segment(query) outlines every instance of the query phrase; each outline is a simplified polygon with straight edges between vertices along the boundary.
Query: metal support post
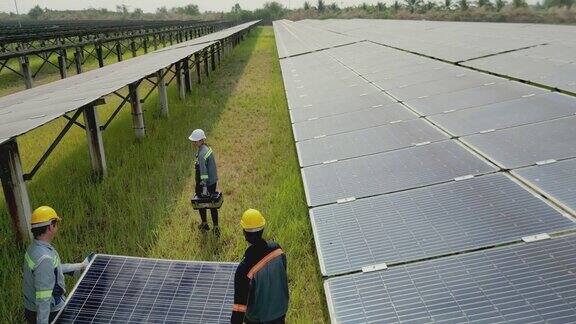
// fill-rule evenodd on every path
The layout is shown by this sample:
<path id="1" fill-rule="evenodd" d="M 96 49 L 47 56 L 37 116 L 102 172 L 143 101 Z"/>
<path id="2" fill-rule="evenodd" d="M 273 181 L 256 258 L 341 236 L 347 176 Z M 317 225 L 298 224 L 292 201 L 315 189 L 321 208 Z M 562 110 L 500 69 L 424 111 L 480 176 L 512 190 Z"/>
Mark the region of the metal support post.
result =
<path id="1" fill-rule="evenodd" d="M 146 54 L 148 53 L 148 36 L 144 36 L 143 40 L 142 38 L 142 43 L 145 55 Z"/>
<path id="2" fill-rule="evenodd" d="M 192 83 L 190 73 L 190 69 L 189 60 L 188 58 L 184 58 L 186 59 L 182 60 L 182 65 L 184 77 L 184 81 L 185 89 L 187 93 L 191 93 L 192 87 Z"/>
<path id="3" fill-rule="evenodd" d="M 98 62 L 100 68 L 103 67 L 104 67 L 104 59 L 102 45 L 101 43 L 97 43 L 96 46 L 96 54 Z"/>
<path id="4" fill-rule="evenodd" d="M 120 41 L 117 41 L 115 45 L 117 58 L 118 62 L 121 62 L 123 59 L 122 53 L 122 49 Z"/>
<path id="5" fill-rule="evenodd" d="M 195 63 L 197 75 L 197 81 L 199 85 L 201 82 L 201 72 L 200 57 L 199 53 L 195 53 L 194 56 Z"/>
<path id="6" fill-rule="evenodd" d="M 33 87 L 33 83 L 32 74 L 29 62 L 29 58 L 26 56 L 21 56 L 19 57 L 20 67 L 21 73 L 24 78 L 26 88 L 29 89 Z"/>
<path id="7" fill-rule="evenodd" d="M 106 177 L 107 173 L 106 159 L 99 121 L 98 115 L 94 104 L 90 104 L 83 107 L 83 111 L 85 126 L 87 141 L 89 150 L 89 154 L 93 171 L 98 177 L 102 178 Z"/>
<path id="8" fill-rule="evenodd" d="M 186 89 L 185 82 L 183 65 L 181 61 L 175 63 L 176 77 L 177 84 L 179 92 L 179 97 L 181 100 L 185 100 L 186 96 Z"/>
<path id="9" fill-rule="evenodd" d="M 67 76 L 67 53 L 65 48 L 61 48 L 59 52 L 58 61 L 59 72 L 62 79 L 66 78 Z"/>
<path id="10" fill-rule="evenodd" d="M 136 45 L 134 39 L 132 39 L 130 43 L 130 50 L 131 48 L 132 57 L 136 57 L 137 55 Z"/>
<path id="11" fill-rule="evenodd" d="M 218 65 L 222 64 L 221 63 L 221 51 L 222 47 L 221 44 L 222 44 L 221 42 L 217 42 L 216 45 L 217 53 L 217 57 Z"/>
<path id="12" fill-rule="evenodd" d="M 164 70 L 162 69 L 156 72 L 157 84 L 159 96 L 160 108 L 160 112 L 161 116 L 167 117 L 169 113 L 168 102 L 167 89 L 164 78 Z"/>
<path id="13" fill-rule="evenodd" d="M 82 60 L 82 50 L 79 46 L 77 49 L 76 47 L 76 51 L 74 54 L 74 58 L 76 70 L 76 73 L 79 74 L 83 73 Z"/>
<path id="14" fill-rule="evenodd" d="M 13 139 L 0 145 L 0 177 L 4 193 L 5 200 L 10 213 L 17 238 L 21 241 L 28 239 L 32 239 L 32 235 L 30 230 L 31 210 L 30 203 L 24 178 L 18 148 L 16 141 Z"/>
<path id="15" fill-rule="evenodd" d="M 213 72 L 216 68 L 215 57 L 215 45 L 211 45 L 209 48 L 210 53 L 211 65 L 212 70 Z"/>
<path id="16" fill-rule="evenodd" d="M 138 82 L 128 84 L 129 90 L 129 94 L 130 98 L 132 115 L 133 123 L 133 128 L 135 132 L 136 137 L 139 141 L 145 137 L 145 129 L 143 111 L 141 106 L 140 99 L 138 93 Z"/>
<path id="17" fill-rule="evenodd" d="M 209 63 L 208 50 L 205 49 L 203 50 L 204 66 L 206 77 L 209 77 Z"/>

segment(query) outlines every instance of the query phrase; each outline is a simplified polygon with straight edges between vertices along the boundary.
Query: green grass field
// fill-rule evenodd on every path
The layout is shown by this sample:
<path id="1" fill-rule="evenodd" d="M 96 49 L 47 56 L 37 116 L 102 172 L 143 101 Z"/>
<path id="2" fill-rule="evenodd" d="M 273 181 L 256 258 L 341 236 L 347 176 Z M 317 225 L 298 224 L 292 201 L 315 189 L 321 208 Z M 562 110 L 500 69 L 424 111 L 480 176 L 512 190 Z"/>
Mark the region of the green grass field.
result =
<path id="1" fill-rule="evenodd" d="M 169 88 L 170 118 L 159 118 L 157 98 L 154 94 L 144 105 L 148 138 L 139 143 L 135 140 L 128 106 L 104 133 L 109 176 L 101 182 L 92 180 L 85 137 L 82 129 L 75 127 L 65 138 L 28 186 L 32 206 L 51 204 L 63 217 L 61 232 L 54 243 L 63 261 L 78 262 L 90 251 L 114 254 L 189 260 L 239 261 L 246 247 L 238 223 L 242 211 L 250 207 L 260 209 L 269 222 L 264 236 L 281 244 L 287 253 L 291 298 L 288 323 L 328 322 L 328 318 L 314 244 L 297 161 L 272 28 L 262 27 L 257 29 L 227 57 L 209 80 L 196 87 L 184 103 L 179 100 L 174 85 Z M 203 128 L 216 155 L 220 178 L 219 187 L 225 194 L 225 202 L 221 210 L 222 237 L 217 239 L 211 235 L 201 235 L 196 228 L 200 218 L 188 203 L 194 187 L 192 146 L 187 137 L 194 128 Z M 0 315 L 1 321 L 16 322 L 22 321 L 21 266 L 25 247 L 15 242 L 4 199 L 0 196 L 0 265 L 1 300 Z M 62 127 L 65 121 L 57 120 L 18 139 L 26 171 L 30 169 Z M 110 114 L 118 100 L 113 100 L 106 106 L 100 108 L 102 118 Z"/>

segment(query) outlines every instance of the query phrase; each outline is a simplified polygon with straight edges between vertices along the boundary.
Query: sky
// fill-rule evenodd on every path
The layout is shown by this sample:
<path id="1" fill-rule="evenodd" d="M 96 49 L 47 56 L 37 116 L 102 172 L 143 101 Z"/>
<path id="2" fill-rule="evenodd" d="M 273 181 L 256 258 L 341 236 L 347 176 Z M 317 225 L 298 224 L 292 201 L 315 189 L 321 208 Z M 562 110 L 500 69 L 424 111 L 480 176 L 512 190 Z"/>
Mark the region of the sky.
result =
<path id="1" fill-rule="evenodd" d="M 198 5 L 201 11 L 229 11 L 235 3 L 239 3 L 242 8 L 251 10 L 262 7 L 264 3 L 272 0 L 164 0 L 162 1 L 156 0 L 54 0 L 16 0 L 20 13 L 27 13 L 33 6 L 38 5 L 52 9 L 65 10 L 63 9 L 76 10 L 90 8 L 106 8 L 110 10 L 115 10 L 116 5 L 126 4 L 131 12 L 136 8 L 140 8 L 147 12 L 155 12 L 155 9 L 162 6 L 169 8 L 177 6 L 182 6 L 191 3 Z M 325 0 L 328 4 L 334 2 L 342 7 L 367 3 L 369 4 L 379 2 L 376 0 Z M 15 7 L 14 0 L 0 0 L 0 11 L 5 12 L 16 12 Z M 302 7 L 305 0 L 275 0 L 287 7 L 294 8 Z M 378 0 L 383 2 L 393 2 L 393 0 Z M 310 3 L 316 3 L 316 0 L 309 0 Z"/>

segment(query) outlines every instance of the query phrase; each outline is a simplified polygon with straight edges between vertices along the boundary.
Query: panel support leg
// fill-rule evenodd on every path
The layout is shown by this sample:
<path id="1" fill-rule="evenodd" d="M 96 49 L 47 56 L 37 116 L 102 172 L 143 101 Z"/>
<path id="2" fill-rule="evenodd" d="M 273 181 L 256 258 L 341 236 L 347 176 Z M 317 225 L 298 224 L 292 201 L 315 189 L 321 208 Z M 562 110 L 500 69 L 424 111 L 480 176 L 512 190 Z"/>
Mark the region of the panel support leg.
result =
<path id="1" fill-rule="evenodd" d="M 32 74 L 30 66 L 29 59 L 27 56 L 21 56 L 19 57 L 20 67 L 21 73 L 24 78 L 26 89 L 29 89 L 33 87 L 33 83 Z"/>
<path id="2" fill-rule="evenodd" d="M 67 53 L 65 48 L 61 48 L 63 49 L 60 49 L 58 59 L 58 65 L 61 78 L 63 79 L 67 77 L 67 62 L 66 57 L 67 59 Z"/>
<path id="3" fill-rule="evenodd" d="M 161 116 L 166 117 L 167 117 L 169 113 L 168 102 L 167 90 L 164 78 L 164 70 L 162 69 L 158 71 L 157 70 L 156 75 L 158 88 L 160 107 L 160 112 Z"/>
<path id="4" fill-rule="evenodd" d="M 145 137 L 145 129 L 143 112 L 138 92 L 138 82 L 128 84 L 131 105 L 131 109 L 133 122 L 133 128 L 135 132 L 136 137 L 139 141 Z"/>
<path id="5" fill-rule="evenodd" d="M 15 140 L 11 140 L 0 145 L 0 177 L 3 189 L 7 207 L 11 216 L 17 239 L 21 241 L 28 239 L 32 240 L 32 235 L 30 230 L 31 212 L 30 203 L 25 182 L 23 176 L 22 167 L 17 144 Z"/>
<path id="6" fill-rule="evenodd" d="M 90 158 L 93 171 L 99 178 L 105 178 L 107 175 L 107 171 L 106 160 L 103 142 L 100 127 L 98 115 L 94 104 L 90 104 L 83 107 L 85 127 Z"/>
<path id="7" fill-rule="evenodd" d="M 74 54 L 74 58 L 77 75 L 83 73 L 82 60 L 82 50 L 81 48 L 77 48 L 75 53 Z"/>
<path id="8" fill-rule="evenodd" d="M 195 53 L 194 56 L 195 63 L 197 75 L 197 81 L 199 85 L 201 82 L 201 72 L 200 57 L 199 53 Z"/>

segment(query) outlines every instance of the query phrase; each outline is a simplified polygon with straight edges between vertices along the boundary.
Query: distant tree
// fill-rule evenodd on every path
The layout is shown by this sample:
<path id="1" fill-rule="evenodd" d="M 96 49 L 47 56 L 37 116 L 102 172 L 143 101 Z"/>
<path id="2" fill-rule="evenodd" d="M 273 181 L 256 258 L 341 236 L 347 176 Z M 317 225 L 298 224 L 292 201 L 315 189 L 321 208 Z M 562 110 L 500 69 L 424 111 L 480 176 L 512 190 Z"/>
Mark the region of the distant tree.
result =
<path id="1" fill-rule="evenodd" d="M 307 11 L 311 9 L 311 6 L 309 2 L 307 1 L 305 1 L 303 7 L 303 9 Z"/>
<path id="2" fill-rule="evenodd" d="M 427 0 L 422 7 L 425 13 L 426 12 L 433 10 L 437 8 L 437 4 L 433 1 Z"/>
<path id="3" fill-rule="evenodd" d="M 364 2 L 365 3 L 360 4 L 362 5 L 360 6 L 363 11 L 368 11 L 369 7 L 368 4 Z"/>
<path id="4" fill-rule="evenodd" d="M 394 1 L 394 2 L 392 6 L 393 10 L 393 11 L 397 12 L 398 11 L 401 9 L 401 5 L 398 0 Z"/>
<path id="5" fill-rule="evenodd" d="M 453 1 L 451 0 L 444 0 L 444 4 L 443 4 L 442 8 L 446 10 L 451 10 L 453 5 Z"/>
<path id="6" fill-rule="evenodd" d="M 140 8 L 135 8 L 131 16 L 135 18 L 137 18 L 142 17 L 144 13 L 142 9 Z"/>
<path id="7" fill-rule="evenodd" d="M 240 5 L 238 4 L 240 3 L 237 3 L 232 7 L 231 12 L 237 14 L 241 13 L 242 10 Z"/>
<path id="8" fill-rule="evenodd" d="M 413 13 L 422 5 L 422 0 L 405 0 L 407 6 L 410 12 Z"/>
<path id="9" fill-rule="evenodd" d="M 337 4 L 333 2 L 334 3 L 331 3 L 328 7 L 328 9 L 334 12 L 336 12 L 340 10 L 340 9 Z"/>
<path id="10" fill-rule="evenodd" d="M 575 0 L 544 0 L 543 6 L 547 8 L 556 7 L 567 7 L 569 8 L 573 6 L 576 2 Z"/>
<path id="11" fill-rule="evenodd" d="M 317 10 L 320 12 L 324 12 L 326 8 L 324 0 L 318 0 L 317 5 Z"/>
<path id="12" fill-rule="evenodd" d="M 166 6 L 161 6 L 163 7 L 156 8 L 156 13 L 162 15 L 166 15 L 168 14 L 168 10 L 167 10 Z"/>
<path id="13" fill-rule="evenodd" d="M 497 11 L 501 11 L 506 5 L 506 1 L 504 0 L 496 0 L 495 3 L 495 7 Z"/>
<path id="14" fill-rule="evenodd" d="M 385 3 L 381 2 L 377 2 L 377 5 L 376 6 L 378 11 L 386 11 L 387 8 Z"/>
<path id="15" fill-rule="evenodd" d="M 29 10 L 28 15 L 31 19 L 38 19 L 44 12 L 44 10 L 38 5 Z"/>
<path id="16" fill-rule="evenodd" d="M 124 4 L 120 5 L 116 5 L 116 12 L 124 16 L 127 16 L 129 13 L 128 6 Z"/>
<path id="17" fill-rule="evenodd" d="M 478 0 L 477 2 L 477 6 L 480 8 L 487 8 L 487 9 L 492 7 L 492 2 L 491 4 L 490 0 Z"/>
<path id="18" fill-rule="evenodd" d="M 528 7 L 526 0 L 512 0 L 512 4 L 514 8 L 523 8 Z"/>
<path id="19" fill-rule="evenodd" d="M 193 4 L 189 4 L 183 7 L 183 12 L 187 15 L 191 16 L 195 16 L 200 14 L 200 11 L 198 5 Z"/>
<path id="20" fill-rule="evenodd" d="M 468 0 L 459 0 L 459 7 L 461 11 L 465 11 L 469 9 L 469 4 Z"/>

